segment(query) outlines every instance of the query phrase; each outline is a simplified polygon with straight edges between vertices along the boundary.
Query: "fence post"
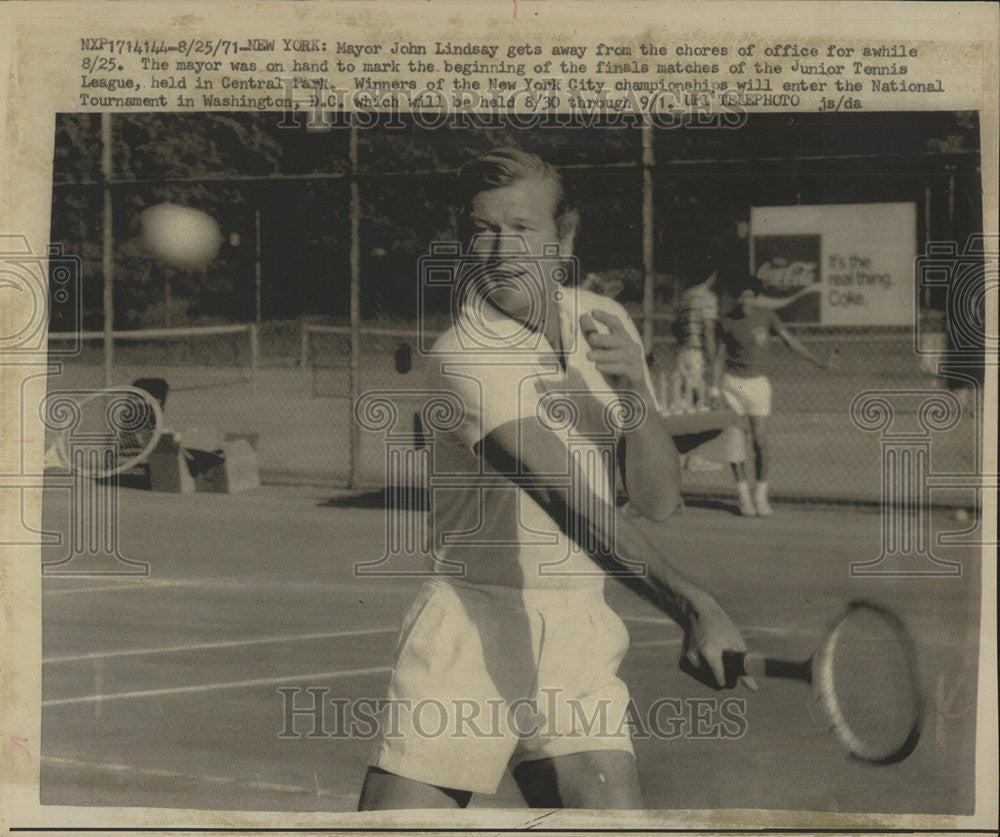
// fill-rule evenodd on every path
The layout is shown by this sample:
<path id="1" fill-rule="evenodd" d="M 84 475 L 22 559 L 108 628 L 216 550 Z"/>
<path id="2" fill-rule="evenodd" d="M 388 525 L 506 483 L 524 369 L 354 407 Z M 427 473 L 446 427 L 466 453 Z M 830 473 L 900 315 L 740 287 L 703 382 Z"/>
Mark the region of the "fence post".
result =
<path id="1" fill-rule="evenodd" d="M 924 192 L 924 244 L 922 250 L 923 254 L 929 252 L 928 247 L 932 237 L 931 228 L 932 195 L 930 186 L 926 186 Z M 931 295 L 931 287 L 929 283 L 924 287 L 924 294 L 923 303 L 925 311 L 930 310 L 932 302 Z"/>
<path id="2" fill-rule="evenodd" d="M 249 326 L 251 346 L 251 382 L 252 392 L 256 395 L 258 386 L 259 348 L 259 331 L 257 323 L 251 323 Z"/>
<path id="3" fill-rule="evenodd" d="M 358 177 L 358 147 L 357 128 L 352 119 L 350 134 L 349 154 L 351 171 L 350 190 L 350 346 L 349 372 L 350 408 L 353 417 L 353 409 L 360 396 L 359 368 L 360 361 L 360 199 Z M 348 489 L 356 489 L 360 462 L 360 429 L 356 421 L 351 420 L 349 424 L 349 458 Z"/>
<path id="4" fill-rule="evenodd" d="M 255 262 L 254 273 L 255 295 L 255 320 L 258 324 L 262 322 L 262 271 L 261 260 L 262 254 L 261 231 L 261 218 L 259 207 L 255 209 Z"/>
<path id="5" fill-rule="evenodd" d="M 642 307 L 643 313 L 643 340 L 646 353 L 653 351 L 655 304 L 655 277 L 653 268 L 654 254 L 654 241 L 653 224 L 654 220 L 653 181 L 652 170 L 655 164 L 653 141 L 653 128 L 651 124 L 645 124 L 642 129 L 643 198 L 642 211 L 642 241 L 644 278 Z"/>
<path id="6" fill-rule="evenodd" d="M 103 279 L 103 344 L 104 366 L 104 387 L 113 386 L 114 344 L 113 329 L 114 325 L 113 274 L 114 263 L 113 244 L 113 207 L 110 181 L 113 173 L 112 140 L 112 114 L 104 111 L 101 116 L 103 202 L 102 239 Z"/>

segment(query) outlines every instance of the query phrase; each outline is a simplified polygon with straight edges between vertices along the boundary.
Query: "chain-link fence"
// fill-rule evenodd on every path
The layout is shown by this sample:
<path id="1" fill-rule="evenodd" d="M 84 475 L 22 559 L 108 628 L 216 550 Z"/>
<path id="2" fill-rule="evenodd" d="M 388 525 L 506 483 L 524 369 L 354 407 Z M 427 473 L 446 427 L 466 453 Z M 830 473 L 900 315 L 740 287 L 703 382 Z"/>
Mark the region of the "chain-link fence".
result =
<path id="1" fill-rule="evenodd" d="M 851 417 L 852 401 L 870 392 L 926 393 L 927 397 L 948 388 L 948 382 L 935 372 L 943 354 L 918 354 L 913 329 L 794 327 L 789 329 L 815 356 L 833 361 L 829 369 L 820 370 L 788 349 L 778 337 L 771 337 L 769 378 L 772 386 L 773 414 L 769 420 L 770 486 L 778 499 L 878 501 L 886 468 L 884 438 L 859 426 Z M 932 435 L 930 468 L 937 472 L 972 474 L 981 466 L 976 453 L 977 422 L 973 390 L 962 390 L 960 420 L 954 428 Z M 728 465 L 694 457 L 685 473 L 685 486 L 689 491 L 726 494 L 732 491 L 733 478 Z M 921 397 L 902 397 L 892 405 L 898 424 L 894 433 L 922 433 L 915 420 Z M 668 338 L 656 345 L 654 368 L 671 370 L 675 367 L 676 343 Z M 955 491 L 937 496 L 936 501 L 973 505 L 976 501 L 972 493 Z"/>
<path id="2" fill-rule="evenodd" d="M 966 114 L 880 114 L 866 119 L 753 117 L 739 130 L 684 128 L 657 132 L 645 160 L 640 127 L 456 131 L 409 128 L 317 132 L 278 129 L 278 115 L 212 114 L 193 117 L 122 115 L 113 124 L 112 177 L 101 171 L 99 119 L 91 116 L 60 116 L 57 132 L 52 238 L 83 260 L 78 328 L 108 329 L 101 194 L 111 196 L 115 384 L 157 375 L 171 384 L 166 416 L 174 427 L 211 425 L 223 431 L 256 431 L 264 477 L 375 488 L 384 478 L 383 440 L 354 426 L 351 403 L 369 389 L 420 389 L 420 337 L 449 327 L 449 296 L 426 293 L 418 264 L 434 242 L 456 241 L 458 232 L 452 177 L 459 166 L 487 149 L 513 143 L 555 164 L 582 219 L 574 248 L 581 279 L 613 295 L 630 311 L 650 345 L 655 371 L 673 369 L 676 346 L 670 333 L 680 292 L 710 262 L 719 268 L 722 286 L 747 270 L 746 227 L 750 206 L 896 201 L 916 203 L 918 251 L 931 239 L 959 240 L 981 228 L 978 127 Z M 837 355 L 835 368 L 821 373 L 776 344 L 772 351 L 774 398 L 772 491 L 778 498 L 878 500 L 881 480 L 879 438 L 851 423 L 851 401 L 865 389 L 935 390 L 949 385 L 915 349 L 915 328 L 809 328 L 792 328 L 820 356 Z M 142 249 L 137 221 L 142 209 L 166 201 L 203 209 L 218 220 L 225 240 L 218 258 L 203 272 L 165 268 Z M 976 469 L 974 418 L 967 408 L 957 426 L 933 441 L 934 468 L 966 472 Z M 105 346 L 92 332 L 52 385 L 100 385 Z M 692 491 L 729 493 L 732 477 L 722 469 L 685 471 L 685 485 Z M 914 317 L 943 317 L 947 293 L 940 289 L 915 298 Z M 151 328 L 193 330 L 129 340 L 125 332 Z M 246 324 L 247 330 L 213 333 L 207 326 Z"/>

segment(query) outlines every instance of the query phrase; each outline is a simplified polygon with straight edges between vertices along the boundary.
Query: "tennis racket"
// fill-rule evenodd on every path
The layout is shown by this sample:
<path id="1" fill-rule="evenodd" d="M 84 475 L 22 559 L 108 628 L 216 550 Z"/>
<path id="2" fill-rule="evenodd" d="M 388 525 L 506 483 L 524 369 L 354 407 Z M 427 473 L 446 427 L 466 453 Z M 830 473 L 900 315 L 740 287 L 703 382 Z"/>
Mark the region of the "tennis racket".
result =
<path id="1" fill-rule="evenodd" d="M 42 403 L 40 413 L 47 429 L 55 434 L 45 453 L 45 468 L 70 471 L 97 479 L 109 477 L 122 472 L 142 462 L 156 446 L 163 432 L 164 422 L 159 402 L 145 390 L 125 386 L 96 390 L 59 390 L 50 392 Z M 73 442 L 80 446 L 75 451 Z"/>
<path id="2" fill-rule="evenodd" d="M 787 678 L 810 683 L 832 732 L 854 759 L 884 765 L 902 761 L 914 751 L 919 740 L 924 704 L 914 644 L 902 621 L 883 605 L 868 600 L 855 600 L 834 622 L 811 657 L 797 662 L 769 658 L 755 653 L 725 652 L 723 658 L 728 686 L 742 676 Z"/>

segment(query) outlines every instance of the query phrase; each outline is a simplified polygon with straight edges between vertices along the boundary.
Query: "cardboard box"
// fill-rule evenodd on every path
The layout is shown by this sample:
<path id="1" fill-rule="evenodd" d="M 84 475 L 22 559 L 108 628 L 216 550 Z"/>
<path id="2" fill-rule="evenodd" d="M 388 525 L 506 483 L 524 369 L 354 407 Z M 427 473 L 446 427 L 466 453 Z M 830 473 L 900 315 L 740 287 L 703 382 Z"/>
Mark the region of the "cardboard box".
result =
<path id="1" fill-rule="evenodd" d="M 190 469 L 185 452 L 176 434 L 167 430 L 161 437 L 157 445 L 148 457 L 147 463 L 149 474 L 149 490 L 173 493 L 190 493 L 196 491 L 195 480 Z"/>
<path id="2" fill-rule="evenodd" d="M 197 466 L 194 479 L 197 491 L 219 493 L 233 493 L 260 487 L 259 468 L 255 451 L 248 438 L 236 438 L 224 442 L 221 455 L 193 452 Z"/>

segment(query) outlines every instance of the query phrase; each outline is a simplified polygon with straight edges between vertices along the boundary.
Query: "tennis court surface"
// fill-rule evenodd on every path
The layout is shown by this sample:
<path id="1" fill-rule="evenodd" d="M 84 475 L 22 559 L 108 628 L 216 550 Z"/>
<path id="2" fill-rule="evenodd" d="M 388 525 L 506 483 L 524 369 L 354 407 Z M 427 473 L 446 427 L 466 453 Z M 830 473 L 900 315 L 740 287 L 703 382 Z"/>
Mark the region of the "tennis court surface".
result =
<path id="1" fill-rule="evenodd" d="M 287 699 L 278 689 L 298 688 L 297 706 L 312 702 L 305 689 L 325 689 L 326 700 L 378 699 L 386 690 L 398 628 L 420 580 L 354 576 L 353 564 L 383 555 L 385 510 L 330 503 L 328 493 L 308 488 L 268 487 L 238 495 L 168 495 L 120 491 L 121 551 L 126 558 L 149 563 L 149 577 L 43 577 L 43 694 L 41 796 L 43 804 L 300 811 L 353 811 L 372 742 L 361 737 L 308 737 L 310 718 L 294 719 L 300 737 L 282 737 Z M 747 702 L 729 710 L 746 722 L 728 726 L 733 735 L 680 719 L 676 736 L 639 738 L 635 744 L 645 798 L 653 809 L 750 808 L 893 813 L 973 813 L 980 557 L 975 546 L 934 546 L 937 556 L 963 564 L 962 577 L 851 578 L 849 564 L 879 557 L 879 513 L 857 507 L 779 505 L 775 518 L 747 520 L 707 502 L 653 531 L 672 548 L 677 565 L 716 595 L 756 651 L 805 659 L 829 622 L 852 597 L 878 598 L 897 611 L 915 634 L 929 705 L 922 739 L 913 755 L 897 765 L 878 767 L 849 760 L 827 731 L 807 685 L 769 679 L 757 691 L 712 692 L 679 672 L 680 630 L 615 582 L 609 582 L 608 600 L 630 628 L 631 648 L 621 670 L 641 714 L 662 697 L 678 698 L 687 713 L 716 711 L 699 699 L 736 698 Z M 495 798 L 474 798 L 473 806 L 519 807 L 524 803 L 508 777 Z M 66 509 L 52 496 L 45 507 L 45 529 L 66 531 Z M 941 513 L 933 518 L 935 532 L 967 527 Z M 43 551 L 43 561 L 59 560 L 63 546 Z M 337 722 L 330 708 L 324 725 L 330 733 Z"/>

